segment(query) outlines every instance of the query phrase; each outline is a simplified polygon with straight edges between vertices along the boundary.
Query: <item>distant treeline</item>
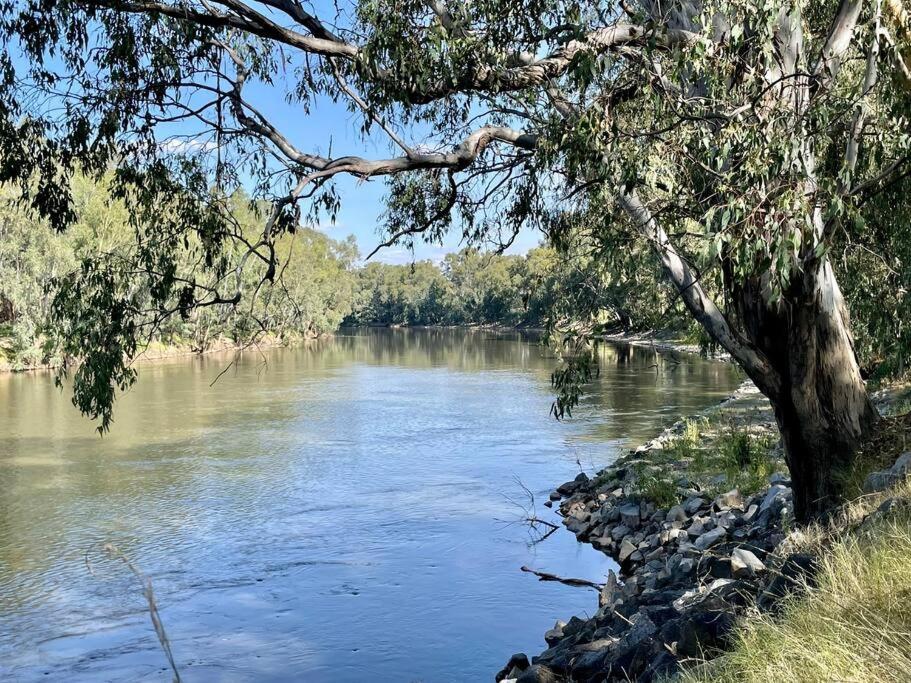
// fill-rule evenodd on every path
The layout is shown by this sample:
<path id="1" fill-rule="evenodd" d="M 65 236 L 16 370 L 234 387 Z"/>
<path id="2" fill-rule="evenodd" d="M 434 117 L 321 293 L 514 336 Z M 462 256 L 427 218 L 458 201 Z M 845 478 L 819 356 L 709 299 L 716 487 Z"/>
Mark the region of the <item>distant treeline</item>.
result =
<path id="1" fill-rule="evenodd" d="M 553 249 L 540 247 L 530 251 L 524 256 L 490 254 L 468 249 L 446 255 L 439 265 L 425 260 L 406 265 L 371 263 L 355 271 L 356 297 L 352 312 L 345 321 L 349 324 L 372 325 L 467 325 L 472 324 L 527 325 L 543 325 L 560 286 L 559 260 Z"/>
<path id="2" fill-rule="evenodd" d="M 247 341 L 264 332 L 283 338 L 334 332 L 340 325 L 468 325 L 543 326 L 552 321 L 570 318 L 581 297 L 603 297 L 604 321 L 647 326 L 661 309 L 664 296 L 659 287 L 642 288 L 636 279 L 614 279 L 614 286 L 608 286 L 590 260 L 560 254 L 553 248 L 541 246 L 523 255 L 500 255 L 467 248 L 446 256 L 439 265 L 427 260 L 399 266 L 375 262 L 362 264 L 353 237 L 338 242 L 315 230 L 300 227 L 276 241 L 281 266 L 273 285 L 262 285 L 264 266 L 248 257 L 235 282 L 219 282 L 219 288 L 237 287 L 243 295 L 238 305 L 218 305 L 167 316 L 145 335 L 151 343 L 203 351 L 219 340 Z M 139 233 L 131 226 L 123 206 L 101 186 L 85 181 L 77 184 L 78 224 L 61 235 L 21 210 L 12 192 L 0 190 L 0 364 L 15 368 L 58 362 L 59 335 L 79 336 L 80 332 L 53 324 L 54 299 L 61 279 L 101 253 L 113 271 L 128 263 Z M 245 197 L 232 198 L 231 209 L 242 234 L 254 242 L 264 221 Z M 143 275 L 123 270 L 118 280 L 139 308 L 150 299 Z M 239 240 L 231 266 L 244 262 L 244 240 Z M 184 272 L 180 266 L 172 276 L 179 282 Z M 193 263 L 186 263 L 185 273 L 193 272 Z"/>
<path id="3" fill-rule="evenodd" d="M 226 254 L 225 279 L 210 285 L 224 297 L 240 292 L 240 302 L 195 308 L 180 314 L 179 285 L 172 310 L 140 335 L 152 344 L 201 351 L 226 342 L 244 344 L 263 332 L 285 340 L 333 332 L 343 325 L 493 325 L 595 330 L 609 328 L 642 329 L 675 328 L 691 341 L 706 344 L 706 337 L 684 312 L 680 300 L 656 275 L 654 258 L 631 243 L 629 249 L 595 250 L 581 228 L 573 243 L 533 248 L 524 255 L 499 255 L 468 248 L 446 255 L 439 264 L 427 260 L 401 265 L 362 262 L 353 237 L 337 241 L 318 231 L 300 227 L 281 236 L 274 245 L 280 265 L 271 285 L 264 281 L 267 265 L 249 254 L 249 245 L 259 241 L 265 217 L 245 196 L 235 196 L 226 201 L 238 229 Z M 117 275 L 113 279 L 136 308 L 150 307 L 150 283 L 146 274 L 129 269 L 139 240 L 168 239 L 157 226 L 140 229 L 130 223 L 125 207 L 101 185 L 82 180 L 76 183 L 77 223 L 62 235 L 20 210 L 16 194 L 0 187 L 0 367 L 18 368 L 59 362 L 60 341 L 82 338 L 86 331 L 73 327 L 64 315 L 55 315 L 62 280 L 91 263 Z M 907 294 L 890 288 L 880 261 L 862 258 L 866 252 L 854 249 L 840 264 L 847 298 L 854 314 L 857 348 L 863 363 L 884 375 L 903 373 L 907 367 L 900 340 L 907 336 Z M 192 248 L 170 276 L 176 284 L 195 282 Z M 703 285 L 713 291 L 713 278 L 706 276 Z M 896 253 L 907 247 L 897 243 Z"/>

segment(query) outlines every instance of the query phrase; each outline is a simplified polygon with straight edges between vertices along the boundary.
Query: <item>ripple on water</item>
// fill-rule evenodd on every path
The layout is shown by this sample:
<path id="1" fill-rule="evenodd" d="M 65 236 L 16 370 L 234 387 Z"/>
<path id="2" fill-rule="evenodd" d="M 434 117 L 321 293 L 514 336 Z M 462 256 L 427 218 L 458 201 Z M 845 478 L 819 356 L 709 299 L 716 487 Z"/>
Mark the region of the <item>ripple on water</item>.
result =
<path id="1" fill-rule="evenodd" d="M 113 431 L 101 440 L 43 374 L 2 386 L 6 400 L 0 420 L 0 470 L 3 516 L 0 525 L 0 661 L 8 681 L 165 681 L 168 673 L 148 618 L 140 585 L 123 563 L 104 557 L 103 544 L 112 542 L 151 579 L 175 655 L 187 681 L 421 681 L 487 680 L 515 650 L 538 651 L 555 619 L 593 611 L 597 602 L 590 592 L 535 581 L 518 570 L 521 565 L 597 580 L 611 563 L 563 532 L 536 546 L 519 520 L 526 497 L 518 479 L 542 501 L 557 482 L 611 461 L 623 446 L 649 437 L 664 423 L 714 402 L 739 383 L 732 368 L 689 358 L 668 365 L 650 350 L 602 350 L 601 375 L 572 420 L 557 422 L 548 416 L 552 362 L 516 335 L 381 330 L 341 336 L 316 349 L 270 351 L 265 369 L 259 356 L 242 358 L 235 370 L 209 386 L 225 363 L 216 357 L 143 366 L 139 384 L 117 404 Z"/>

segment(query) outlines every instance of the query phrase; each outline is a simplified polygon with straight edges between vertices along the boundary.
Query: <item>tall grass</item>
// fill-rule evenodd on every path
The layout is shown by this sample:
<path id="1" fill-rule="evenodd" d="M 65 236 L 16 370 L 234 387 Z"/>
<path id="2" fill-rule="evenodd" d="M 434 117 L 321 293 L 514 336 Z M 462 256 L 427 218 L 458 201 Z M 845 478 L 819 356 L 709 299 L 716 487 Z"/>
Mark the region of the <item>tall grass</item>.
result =
<path id="1" fill-rule="evenodd" d="M 781 612 L 776 616 L 753 614 L 743 619 L 730 650 L 713 661 L 698 663 L 679 677 L 686 683 L 791 681 L 810 682 L 849 681 L 859 683 L 890 681 L 911 681 L 911 509 L 905 506 L 887 516 L 878 515 L 852 532 L 831 530 L 814 534 L 817 539 L 835 533 L 834 540 L 819 548 L 820 569 L 815 587 L 805 586 L 783 601 Z M 855 521 L 870 512 L 882 497 L 857 502 L 845 510 L 840 522 Z M 905 482 L 889 494 L 905 501 L 911 500 L 911 483 Z"/>

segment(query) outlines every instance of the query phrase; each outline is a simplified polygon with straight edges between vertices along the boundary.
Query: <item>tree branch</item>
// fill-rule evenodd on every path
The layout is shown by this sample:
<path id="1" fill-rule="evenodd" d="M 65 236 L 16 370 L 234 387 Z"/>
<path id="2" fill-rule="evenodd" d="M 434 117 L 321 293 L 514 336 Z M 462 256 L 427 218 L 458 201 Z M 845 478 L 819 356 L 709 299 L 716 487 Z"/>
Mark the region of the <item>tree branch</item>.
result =
<path id="1" fill-rule="evenodd" d="M 842 58 L 850 46 L 863 4 L 863 0 L 842 0 L 816 64 L 813 73 L 817 78 L 819 87 L 826 88 L 837 75 L 842 65 Z"/>
<path id="2" fill-rule="evenodd" d="M 781 379 L 763 354 L 732 330 L 727 320 L 714 302 L 705 292 L 689 265 L 682 259 L 666 233 L 634 190 L 626 191 L 621 190 L 618 196 L 618 203 L 631 219 L 641 234 L 653 245 L 659 256 L 665 271 L 693 316 L 706 330 L 744 369 L 766 395 L 775 396 L 780 389 Z"/>
<path id="3" fill-rule="evenodd" d="M 205 12 L 184 6 L 172 5 L 161 2 L 141 0 L 126 2 L 119 0 L 79 0 L 79 4 L 92 8 L 113 10 L 118 12 L 168 16 L 172 18 L 214 28 L 232 28 L 288 45 L 309 53 L 326 56 L 337 56 L 349 59 L 355 58 L 359 53 L 359 48 L 351 44 L 332 39 L 304 35 L 281 26 L 242 3 L 230 0 L 220 3 L 241 12 L 244 16 L 227 13 Z"/>

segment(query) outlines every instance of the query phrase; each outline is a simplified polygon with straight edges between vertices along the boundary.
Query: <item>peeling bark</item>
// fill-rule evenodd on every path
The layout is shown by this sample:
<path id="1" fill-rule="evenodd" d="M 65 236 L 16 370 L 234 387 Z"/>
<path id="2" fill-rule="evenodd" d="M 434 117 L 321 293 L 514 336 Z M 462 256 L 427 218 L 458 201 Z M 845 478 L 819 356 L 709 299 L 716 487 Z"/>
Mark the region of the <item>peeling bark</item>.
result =
<path id="1" fill-rule="evenodd" d="M 737 316 L 748 336 L 762 349 L 781 378 L 781 390 L 768 394 L 774 409 L 793 483 L 795 514 L 798 520 L 805 521 L 821 516 L 843 499 L 840 474 L 847 473 L 853 465 L 858 448 L 876 426 L 878 415 L 868 396 L 854 349 L 846 307 L 830 264 L 822 260 L 795 279 L 785 296 L 783 304 L 769 305 L 763 282 L 755 280 L 740 284 L 730 282 Z"/>

